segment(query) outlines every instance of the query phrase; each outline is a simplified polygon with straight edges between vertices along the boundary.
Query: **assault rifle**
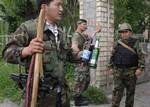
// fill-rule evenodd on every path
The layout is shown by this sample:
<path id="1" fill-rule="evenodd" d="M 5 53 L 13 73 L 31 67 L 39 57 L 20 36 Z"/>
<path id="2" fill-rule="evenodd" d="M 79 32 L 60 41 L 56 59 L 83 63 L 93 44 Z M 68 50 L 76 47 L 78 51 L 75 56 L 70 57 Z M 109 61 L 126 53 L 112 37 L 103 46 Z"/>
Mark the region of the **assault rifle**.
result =
<path id="1" fill-rule="evenodd" d="M 15 81 L 20 89 L 24 89 L 25 88 L 28 75 L 29 74 L 24 73 L 20 73 L 18 74 L 12 73 L 10 76 L 13 81 Z"/>

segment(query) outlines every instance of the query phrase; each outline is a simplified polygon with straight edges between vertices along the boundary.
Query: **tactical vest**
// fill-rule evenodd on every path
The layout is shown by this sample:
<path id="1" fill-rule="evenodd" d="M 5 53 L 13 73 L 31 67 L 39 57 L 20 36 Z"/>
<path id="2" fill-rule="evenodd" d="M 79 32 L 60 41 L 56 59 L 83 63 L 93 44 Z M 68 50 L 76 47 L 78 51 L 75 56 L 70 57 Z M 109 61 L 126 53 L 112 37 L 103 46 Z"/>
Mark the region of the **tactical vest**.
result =
<path id="1" fill-rule="evenodd" d="M 132 52 L 128 49 L 124 47 L 120 44 L 118 43 L 116 47 L 115 46 L 115 51 L 112 58 L 112 63 L 113 61 L 114 66 L 122 68 L 123 67 L 134 67 L 138 66 L 138 54 L 136 54 Z M 136 39 L 130 38 L 127 45 L 134 49 L 136 51 L 133 47 L 135 45 L 136 41 Z"/>

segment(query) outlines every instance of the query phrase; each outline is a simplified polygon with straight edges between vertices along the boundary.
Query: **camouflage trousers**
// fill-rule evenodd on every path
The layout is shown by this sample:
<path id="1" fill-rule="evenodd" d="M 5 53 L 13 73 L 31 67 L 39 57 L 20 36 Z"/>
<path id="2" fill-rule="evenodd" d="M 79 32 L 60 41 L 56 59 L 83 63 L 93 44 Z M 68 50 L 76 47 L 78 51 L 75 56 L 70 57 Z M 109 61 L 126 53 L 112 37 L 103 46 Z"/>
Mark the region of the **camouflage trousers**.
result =
<path id="1" fill-rule="evenodd" d="M 56 95 L 57 97 L 56 92 L 52 92 L 48 94 L 45 96 L 45 97 L 38 100 L 38 107 L 56 107 Z M 62 93 L 62 99 L 61 97 L 62 102 L 61 107 L 70 107 L 70 102 L 68 94 L 67 96 L 66 93 Z"/>
<path id="2" fill-rule="evenodd" d="M 125 107 L 133 107 L 134 103 L 134 98 L 136 83 L 137 77 L 136 79 L 135 73 L 135 69 L 119 69 L 115 72 L 114 73 L 114 88 L 112 98 L 112 107 L 119 107 L 122 97 L 123 97 L 124 89 L 126 89 L 126 96 Z M 131 73 L 126 73 L 129 72 Z"/>
<path id="3" fill-rule="evenodd" d="M 81 95 L 88 87 L 90 82 L 90 77 L 89 66 L 87 65 L 81 66 L 83 65 L 77 64 L 75 67 L 75 71 L 74 75 L 75 79 L 74 77 L 75 81 L 74 93 L 74 97 L 75 95 L 76 97 Z"/>
<path id="4" fill-rule="evenodd" d="M 40 97 L 38 100 L 38 102 L 37 107 L 56 107 L 56 103 L 58 99 L 57 96 L 57 89 L 56 88 L 52 89 L 49 93 L 48 91 L 44 97 Z M 70 101 L 69 92 L 69 88 L 66 82 L 67 81 L 63 82 L 62 86 L 61 97 L 61 104 L 62 102 L 61 107 L 70 107 Z"/>

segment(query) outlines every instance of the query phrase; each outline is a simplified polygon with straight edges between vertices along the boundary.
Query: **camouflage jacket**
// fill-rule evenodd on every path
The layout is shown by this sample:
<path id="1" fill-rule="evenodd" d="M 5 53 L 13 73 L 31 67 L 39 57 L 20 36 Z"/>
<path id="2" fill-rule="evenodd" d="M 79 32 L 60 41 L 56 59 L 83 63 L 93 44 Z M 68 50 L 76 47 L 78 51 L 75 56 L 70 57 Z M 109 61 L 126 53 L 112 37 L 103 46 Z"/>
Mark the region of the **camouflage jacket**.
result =
<path id="1" fill-rule="evenodd" d="M 138 56 L 138 60 L 139 64 L 138 62 L 138 68 L 140 68 L 144 69 L 144 54 L 142 50 L 142 48 L 138 39 L 137 40 L 133 47 L 134 47 L 134 49 L 136 52 Z M 114 44 L 112 54 L 110 58 L 110 62 L 108 66 L 109 67 L 115 69 L 119 69 L 121 68 L 116 68 L 113 63 L 112 60 L 113 55 L 115 52 L 116 46 L 118 45 L 118 41 Z M 125 40 L 120 40 L 124 43 L 127 44 L 128 42 L 131 37 L 129 37 L 129 39 Z M 136 68 L 130 68 L 133 69 L 138 69 Z M 135 39 L 135 38 L 134 37 L 134 39 Z"/>
<path id="2" fill-rule="evenodd" d="M 88 39 L 87 35 L 81 34 L 82 33 L 75 32 L 73 35 L 72 39 L 72 43 L 77 44 L 80 51 L 82 51 L 85 45 L 85 43 Z"/>
<path id="3" fill-rule="evenodd" d="M 44 31 L 44 39 L 43 37 L 44 42 L 45 46 L 44 44 L 43 62 L 43 68 L 45 72 L 51 72 L 51 75 L 54 77 L 60 78 L 60 79 L 64 77 L 65 71 L 65 64 L 67 60 L 67 56 L 68 48 L 66 45 L 66 39 L 64 33 L 59 30 L 58 31 L 58 42 L 56 43 L 54 34 L 50 31 L 46 25 L 45 24 Z M 31 20 L 27 21 L 20 26 L 16 31 L 14 34 L 12 39 L 8 42 L 3 51 L 3 56 L 4 60 L 10 63 L 21 64 L 26 66 L 30 63 L 31 57 L 32 56 L 29 56 L 25 58 L 21 58 L 20 56 L 16 56 L 14 55 L 14 51 L 15 49 L 19 49 L 21 50 L 25 47 L 29 45 L 30 41 L 36 36 L 36 31 L 37 19 L 33 20 Z"/>

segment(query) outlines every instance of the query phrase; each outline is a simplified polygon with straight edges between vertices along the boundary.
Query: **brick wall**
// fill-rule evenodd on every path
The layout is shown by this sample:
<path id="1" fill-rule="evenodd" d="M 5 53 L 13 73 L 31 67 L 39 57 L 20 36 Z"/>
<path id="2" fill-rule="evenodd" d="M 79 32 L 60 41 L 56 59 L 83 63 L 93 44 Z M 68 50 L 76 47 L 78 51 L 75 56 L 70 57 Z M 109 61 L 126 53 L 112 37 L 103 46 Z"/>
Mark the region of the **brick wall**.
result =
<path id="1" fill-rule="evenodd" d="M 107 65 L 108 64 L 110 55 L 112 49 L 112 45 L 114 34 L 114 11 L 113 0 L 79 0 L 80 4 L 80 18 L 83 18 L 88 20 L 88 28 L 87 33 L 90 34 L 91 34 L 91 32 L 95 30 L 95 27 L 97 23 L 101 23 L 100 24 L 102 27 L 102 32 L 96 35 L 99 36 L 100 36 L 100 43 L 99 47 L 100 51 L 100 55 L 99 56 L 97 69 L 91 69 L 91 85 L 94 85 L 98 87 L 106 86 L 108 87 L 112 80 L 111 77 L 112 79 L 111 75 L 108 75 L 107 68 L 106 64 Z"/>

